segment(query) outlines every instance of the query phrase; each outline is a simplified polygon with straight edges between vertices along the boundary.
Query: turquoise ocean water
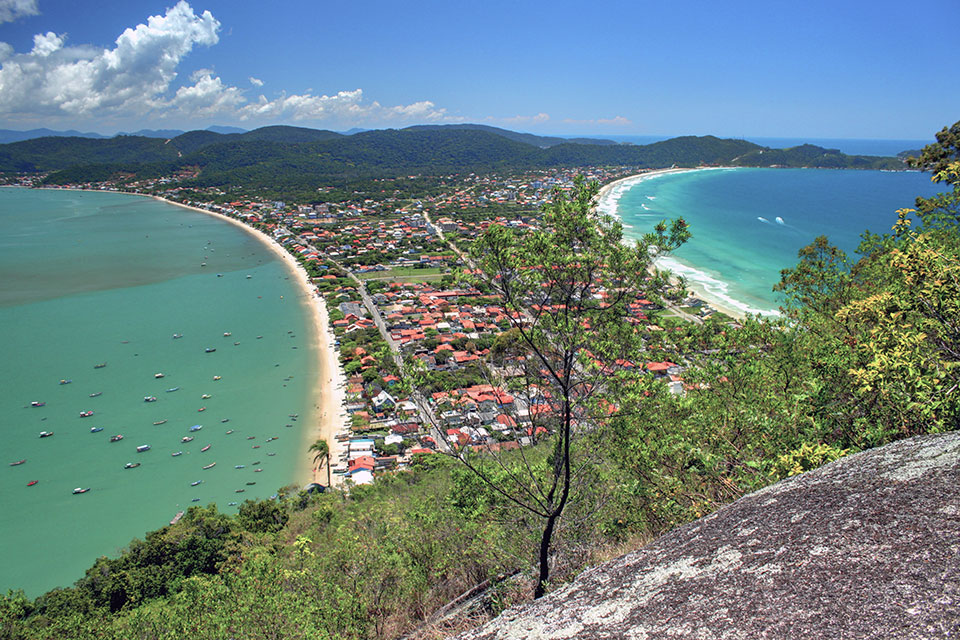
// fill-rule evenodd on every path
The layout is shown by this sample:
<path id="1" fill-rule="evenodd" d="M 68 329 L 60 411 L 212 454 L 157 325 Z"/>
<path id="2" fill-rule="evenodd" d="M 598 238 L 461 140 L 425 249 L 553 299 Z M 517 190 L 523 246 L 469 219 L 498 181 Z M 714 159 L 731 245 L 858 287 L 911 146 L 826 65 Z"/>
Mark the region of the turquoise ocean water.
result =
<path id="1" fill-rule="evenodd" d="M 912 207 L 917 196 L 928 196 L 937 192 L 928 175 L 916 172 L 900 172 L 740 168 L 700 170 L 626 181 L 613 188 L 600 204 L 601 210 L 618 215 L 625 224 L 625 235 L 638 238 L 661 220 L 682 217 L 690 224 L 693 238 L 670 257 L 663 259 L 660 265 L 686 277 L 691 287 L 708 299 L 747 313 L 775 314 L 781 298 L 771 290 L 779 280 L 780 269 L 796 266 L 798 250 L 820 235 L 827 235 L 831 241 L 852 255 L 863 232 L 889 233 L 899 208 Z"/>
<path id="2" fill-rule="evenodd" d="M 211 503 L 230 513 L 246 498 L 261 498 L 294 481 L 302 446 L 301 426 L 309 408 L 314 373 L 305 308 L 291 275 L 274 255 L 249 234 L 215 218 L 147 198 L 120 194 L 8 189 L 0 189 L 0 449 L 0 548 L 7 550 L 0 566 L 0 590 L 23 588 L 30 597 L 77 580 L 99 555 L 115 555 L 129 540 L 166 524 L 180 509 Z M 87 494 L 72 495 L 74 487 L 91 488 Z M 136 446 L 148 444 L 152 449 L 138 454 Z M 40 431 L 53 431 L 53 437 L 39 438 Z M 142 463 L 137 468 L 123 469 L 127 462 Z"/>

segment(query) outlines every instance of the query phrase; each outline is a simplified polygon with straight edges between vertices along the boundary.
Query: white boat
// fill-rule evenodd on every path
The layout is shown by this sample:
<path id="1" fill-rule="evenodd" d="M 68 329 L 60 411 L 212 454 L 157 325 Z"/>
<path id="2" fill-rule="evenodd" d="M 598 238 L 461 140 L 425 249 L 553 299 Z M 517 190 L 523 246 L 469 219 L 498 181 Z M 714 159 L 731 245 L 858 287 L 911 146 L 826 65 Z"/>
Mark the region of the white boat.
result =
<path id="1" fill-rule="evenodd" d="M 139 452 L 143 452 L 147 451 L 152 447 L 149 445 L 141 445 L 136 447 L 136 451 Z"/>

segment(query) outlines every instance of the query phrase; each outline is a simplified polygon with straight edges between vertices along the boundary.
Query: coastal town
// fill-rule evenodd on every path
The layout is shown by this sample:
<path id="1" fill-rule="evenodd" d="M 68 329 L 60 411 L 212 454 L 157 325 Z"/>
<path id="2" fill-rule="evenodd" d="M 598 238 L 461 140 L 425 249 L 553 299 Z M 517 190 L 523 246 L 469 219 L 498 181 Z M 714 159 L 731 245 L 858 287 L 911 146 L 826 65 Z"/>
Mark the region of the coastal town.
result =
<path id="1" fill-rule="evenodd" d="M 501 225 L 522 233 L 539 228 L 541 208 L 555 191 L 570 191 L 577 175 L 608 185 L 641 172 L 633 167 L 534 171 L 520 174 L 450 176 L 448 188 L 436 196 L 405 193 L 358 194 L 344 201 L 301 203 L 273 201 L 243 195 L 235 198 L 217 189 L 196 190 L 177 186 L 183 175 L 125 183 L 110 182 L 64 185 L 70 189 L 129 192 L 149 195 L 241 223 L 280 247 L 304 280 L 305 293 L 318 308 L 328 337 L 326 349 L 337 357 L 325 396 L 338 400 L 337 407 L 324 402 L 321 424 L 313 435 L 328 442 L 328 456 L 313 462 L 310 480 L 317 485 L 370 484 L 377 475 L 407 468 L 418 456 L 463 451 L 493 452 L 531 445 L 549 429 L 547 417 L 557 410 L 548 393 L 518 394 L 508 385 L 523 364 L 499 353 L 506 334 L 524 318 L 509 312 L 495 294 L 481 292 L 470 278 L 476 268 L 469 256 L 471 244 L 492 225 Z M 656 300 L 637 298 L 629 304 L 630 322 L 645 335 L 660 337 L 679 322 L 732 319 L 688 293 L 680 282 L 659 290 Z M 676 395 L 684 393 L 685 354 L 668 348 L 659 359 L 635 364 Z M 20 186 L 37 186 L 43 175 L 18 178 Z M 419 384 L 411 384 L 413 371 L 420 375 Z"/>

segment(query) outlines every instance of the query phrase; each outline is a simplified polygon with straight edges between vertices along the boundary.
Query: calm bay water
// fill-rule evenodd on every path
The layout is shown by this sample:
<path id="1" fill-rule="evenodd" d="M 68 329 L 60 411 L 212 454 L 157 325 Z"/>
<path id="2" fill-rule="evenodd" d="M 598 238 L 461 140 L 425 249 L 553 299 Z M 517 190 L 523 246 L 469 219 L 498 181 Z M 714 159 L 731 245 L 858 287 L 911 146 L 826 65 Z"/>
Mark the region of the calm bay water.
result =
<path id="1" fill-rule="evenodd" d="M 618 214 L 625 224 L 625 234 L 637 238 L 661 220 L 682 217 L 690 224 L 693 238 L 673 255 L 663 259 L 662 266 L 687 279 L 694 289 L 725 305 L 749 313 L 775 313 L 781 299 L 771 289 L 779 281 L 780 270 L 797 265 L 797 251 L 821 234 L 852 256 L 863 232 L 888 233 L 895 221 L 897 208 L 912 207 L 916 197 L 933 195 L 937 190 L 926 173 L 900 172 L 744 168 L 692 171 L 631 180 L 616 186 L 600 205 L 602 210 Z"/>
<path id="2" fill-rule="evenodd" d="M 0 546 L 8 551 L 0 569 L 0 590 L 23 588 L 30 597 L 77 580 L 99 555 L 114 555 L 133 538 L 165 525 L 180 509 L 211 503 L 230 513 L 245 499 L 267 497 L 294 480 L 301 449 L 301 420 L 289 417 L 308 414 L 314 359 L 310 357 L 307 317 L 297 287 L 281 262 L 250 234 L 214 218 L 150 199 L 120 194 L 0 189 L 0 398 Z M 74 487 L 91 488 L 87 494 L 72 495 Z M 141 462 L 138 468 L 123 469 L 126 462 Z M 146 444 L 152 449 L 139 454 L 135 447 Z M 40 431 L 54 431 L 53 437 L 39 438 Z M 115 433 L 125 437 L 111 444 Z"/>

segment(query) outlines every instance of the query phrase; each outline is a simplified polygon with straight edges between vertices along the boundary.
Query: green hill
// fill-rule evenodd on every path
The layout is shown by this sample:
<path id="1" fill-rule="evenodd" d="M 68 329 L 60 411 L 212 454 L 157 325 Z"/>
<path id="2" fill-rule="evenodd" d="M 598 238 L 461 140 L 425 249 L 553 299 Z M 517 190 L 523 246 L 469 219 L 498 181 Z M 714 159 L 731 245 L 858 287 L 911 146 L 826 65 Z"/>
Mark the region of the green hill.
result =
<path id="1" fill-rule="evenodd" d="M 420 126 L 399 130 L 374 130 L 346 136 L 331 131 L 282 126 L 267 127 L 244 133 L 219 134 L 211 131 L 191 131 L 169 140 L 125 135 L 105 140 L 53 137 L 0 145 L 0 172 L 65 171 L 50 177 L 50 182 L 61 183 L 86 179 L 104 180 L 116 173 L 136 174 L 138 178 L 151 177 L 183 167 L 200 167 L 196 186 L 227 184 L 256 188 L 282 184 L 304 186 L 337 178 L 394 177 L 409 174 L 432 174 L 586 166 L 616 166 L 655 167 L 713 165 L 897 169 L 906 168 L 901 159 L 843 155 L 838 151 L 809 145 L 777 150 L 741 140 L 687 136 L 645 145 L 622 145 L 586 139 L 574 141 L 521 134 L 482 125 L 455 125 L 447 126 Z"/>

